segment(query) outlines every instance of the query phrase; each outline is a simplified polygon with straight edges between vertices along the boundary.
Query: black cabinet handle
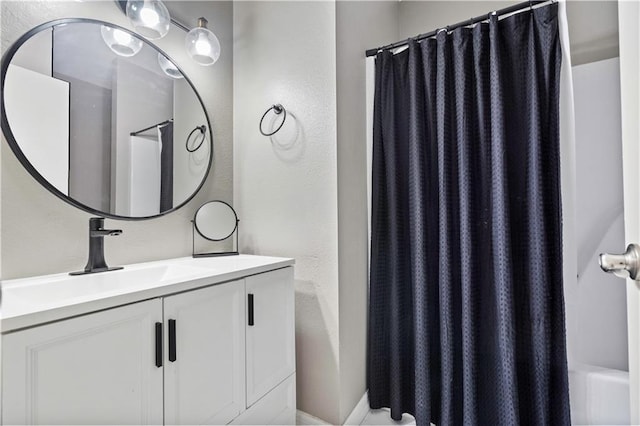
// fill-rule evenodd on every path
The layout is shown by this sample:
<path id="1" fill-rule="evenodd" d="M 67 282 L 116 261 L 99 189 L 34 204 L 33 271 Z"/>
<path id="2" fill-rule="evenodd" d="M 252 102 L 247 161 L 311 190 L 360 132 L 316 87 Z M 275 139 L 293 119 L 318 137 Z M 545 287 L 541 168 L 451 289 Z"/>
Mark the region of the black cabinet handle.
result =
<path id="1" fill-rule="evenodd" d="M 156 322 L 155 325 L 155 364 L 158 368 L 162 367 L 162 329 L 162 322 Z"/>
<path id="2" fill-rule="evenodd" d="M 176 320 L 170 318 L 168 322 L 169 332 L 169 362 L 175 362 L 177 358 L 176 355 Z"/>
<path id="3" fill-rule="evenodd" d="M 254 295 L 252 294 L 248 294 L 248 325 L 250 326 L 254 326 Z"/>

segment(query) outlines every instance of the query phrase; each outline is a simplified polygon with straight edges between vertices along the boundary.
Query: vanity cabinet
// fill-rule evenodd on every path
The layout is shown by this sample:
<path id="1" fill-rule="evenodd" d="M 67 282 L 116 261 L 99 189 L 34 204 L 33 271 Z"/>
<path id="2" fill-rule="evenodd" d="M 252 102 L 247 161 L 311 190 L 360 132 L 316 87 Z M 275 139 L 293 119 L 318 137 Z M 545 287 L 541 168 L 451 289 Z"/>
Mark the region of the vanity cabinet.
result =
<path id="1" fill-rule="evenodd" d="M 162 322 L 162 300 L 156 299 L 15 332 L 3 336 L 2 349 L 3 376 L 2 401 L 2 417 L 4 425 L 49 424 L 161 424 L 163 405 L 163 370 L 155 366 L 155 324 Z"/>
<path id="2" fill-rule="evenodd" d="M 293 279 L 291 268 L 274 271 L 269 274 L 260 274 L 246 278 L 247 307 L 247 323 L 246 334 L 247 356 L 246 365 L 247 407 L 251 406 L 268 392 L 292 374 L 295 370 L 295 321 Z"/>
<path id="3" fill-rule="evenodd" d="M 224 283 L 199 288 L 12 332 L 3 335 L 2 421 L 7 424 L 295 424 L 295 353 L 293 268 L 286 267 Z"/>
<path id="4" fill-rule="evenodd" d="M 187 424 L 191 425 L 212 424 L 226 424 L 245 410 L 245 326 L 244 281 L 236 281 L 164 298 L 165 337 L 164 363 L 165 403 L 165 423 L 170 424 Z"/>

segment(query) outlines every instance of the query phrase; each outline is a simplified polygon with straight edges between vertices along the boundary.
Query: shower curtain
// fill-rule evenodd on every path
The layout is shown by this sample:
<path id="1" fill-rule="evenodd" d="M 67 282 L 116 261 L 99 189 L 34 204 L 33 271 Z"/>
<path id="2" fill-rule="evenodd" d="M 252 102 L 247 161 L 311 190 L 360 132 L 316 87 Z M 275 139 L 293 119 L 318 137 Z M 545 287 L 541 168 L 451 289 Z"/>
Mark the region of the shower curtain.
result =
<path id="1" fill-rule="evenodd" d="M 159 212 L 165 212 L 173 208 L 173 173 L 174 169 L 173 165 L 174 159 L 173 147 L 174 143 L 173 138 L 173 121 L 158 127 L 158 139 L 161 145 L 160 166 L 160 201 Z"/>
<path id="2" fill-rule="evenodd" d="M 564 319 L 559 124 L 559 91 L 561 56 L 557 3 L 498 20 L 494 14 L 487 23 L 437 34 L 437 38 L 410 42 L 407 50 L 395 55 L 385 50 L 376 57 L 372 179 L 371 255 L 368 352 L 369 403 L 372 408 L 390 407 L 392 419 L 399 419 L 404 411 L 414 415 L 418 424 L 461 425 L 570 425 Z"/>

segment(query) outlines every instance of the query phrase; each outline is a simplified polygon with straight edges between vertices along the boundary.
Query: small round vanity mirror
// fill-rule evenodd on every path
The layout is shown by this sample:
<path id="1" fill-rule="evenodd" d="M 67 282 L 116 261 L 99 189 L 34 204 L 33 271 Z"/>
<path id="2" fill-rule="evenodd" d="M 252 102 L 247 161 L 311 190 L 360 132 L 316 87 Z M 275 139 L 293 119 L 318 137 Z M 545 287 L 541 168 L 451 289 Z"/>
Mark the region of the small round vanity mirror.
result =
<path id="1" fill-rule="evenodd" d="M 238 220 L 235 210 L 228 204 L 222 201 L 217 200 L 208 202 L 202 205 L 196 212 L 194 221 L 195 227 L 199 234 L 204 238 L 211 241 L 221 241 L 227 239 L 237 230 Z"/>

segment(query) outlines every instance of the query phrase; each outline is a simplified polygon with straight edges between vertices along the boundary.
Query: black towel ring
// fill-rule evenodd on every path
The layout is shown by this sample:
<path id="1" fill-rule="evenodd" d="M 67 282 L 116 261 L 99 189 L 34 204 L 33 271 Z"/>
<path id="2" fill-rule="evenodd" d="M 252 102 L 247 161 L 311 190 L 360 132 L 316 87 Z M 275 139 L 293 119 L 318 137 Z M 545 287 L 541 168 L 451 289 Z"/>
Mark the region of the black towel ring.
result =
<path id="1" fill-rule="evenodd" d="M 188 136 L 185 143 L 186 149 L 188 152 L 192 153 L 199 149 L 202 145 L 205 139 L 206 129 L 206 125 L 201 125 L 203 126 L 198 126 L 193 129 Z M 200 140 L 194 148 L 189 148 L 189 142 L 191 138 L 191 137 L 196 131 L 200 131 L 201 135 L 201 139 Z"/>
<path id="2" fill-rule="evenodd" d="M 263 115 L 260 121 L 259 126 L 260 133 L 265 136 L 271 136 L 278 132 L 283 126 L 286 119 L 287 113 L 285 108 L 280 104 L 275 104 L 266 111 Z M 280 115 L 278 114 L 284 113 L 283 119 L 279 126 L 271 133 L 265 133 L 262 128 L 263 121 L 267 115 L 272 109 L 276 114 Z"/>

